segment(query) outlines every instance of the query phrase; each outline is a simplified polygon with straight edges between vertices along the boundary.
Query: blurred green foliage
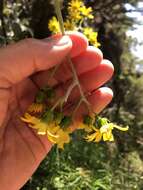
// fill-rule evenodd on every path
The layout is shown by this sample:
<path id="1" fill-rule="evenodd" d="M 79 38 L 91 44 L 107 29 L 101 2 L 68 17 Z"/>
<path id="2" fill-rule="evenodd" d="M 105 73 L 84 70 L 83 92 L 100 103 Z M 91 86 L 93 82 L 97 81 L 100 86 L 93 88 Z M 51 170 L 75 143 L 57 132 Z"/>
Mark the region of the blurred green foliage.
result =
<path id="1" fill-rule="evenodd" d="M 114 76 L 108 85 L 114 90 L 114 98 L 111 104 L 103 112 L 110 120 L 125 126 L 126 125 L 130 126 L 129 132 L 125 134 L 116 134 L 116 141 L 113 143 L 107 143 L 96 144 L 83 142 L 79 132 L 73 135 L 73 141 L 68 145 L 66 145 L 65 150 L 61 152 L 55 146 L 50 153 L 41 164 L 35 173 L 22 189 L 25 190 L 143 190 L 143 105 L 143 75 L 140 69 L 135 69 L 143 64 L 143 61 L 139 61 L 130 51 L 130 47 L 134 43 L 134 39 L 127 37 L 126 32 L 134 26 L 135 20 L 127 17 L 125 4 L 127 3 L 136 7 L 139 0 L 85 0 L 86 6 L 92 6 L 94 11 L 95 21 L 90 25 L 93 27 L 99 32 L 99 41 L 105 58 L 109 59 L 114 64 L 115 70 Z M 1 0 L 0 5 L 0 45 L 3 46 L 9 43 L 12 43 L 21 39 L 29 37 L 35 37 L 40 39 L 49 36 L 50 32 L 48 30 L 48 21 L 54 14 L 53 1 L 45 0 Z M 66 5 L 69 0 L 64 0 L 63 14 L 66 15 Z"/>

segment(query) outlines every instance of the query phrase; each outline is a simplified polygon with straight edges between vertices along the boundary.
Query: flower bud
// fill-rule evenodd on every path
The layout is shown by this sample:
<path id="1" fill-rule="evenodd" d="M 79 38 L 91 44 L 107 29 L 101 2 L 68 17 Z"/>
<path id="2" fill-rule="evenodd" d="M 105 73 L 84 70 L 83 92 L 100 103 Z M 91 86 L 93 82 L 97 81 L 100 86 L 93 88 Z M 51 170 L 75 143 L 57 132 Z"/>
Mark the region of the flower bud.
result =
<path id="1" fill-rule="evenodd" d="M 54 121 L 54 113 L 49 109 L 47 110 L 46 110 L 42 116 L 42 120 L 47 123 L 50 123 Z"/>
<path id="2" fill-rule="evenodd" d="M 36 103 L 43 103 L 44 102 L 46 98 L 46 94 L 42 91 L 41 90 L 39 91 L 38 92 L 36 96 Z"/>
<path id="3" fill-rule="evenodd" d="M 92 125 L 93 120 L 89 115 L 85 115 L 83 119 L 83 123 L 87 125 Z"/>
<path id="4" fill-rule="evenodd" d="M 62 112 L 55 112 L 54 115 L 54 120 L 56 124 L 60 124 L 63 118 L 64 117 Z"/>
<path id="5" fill-rule="evenodd" d="M 65 128 L 69 127 L 72 123 L 72 118 L 69 116 L 64 116 L 62 120 L 61 121 L 60 126 L 64 128 Z"/>

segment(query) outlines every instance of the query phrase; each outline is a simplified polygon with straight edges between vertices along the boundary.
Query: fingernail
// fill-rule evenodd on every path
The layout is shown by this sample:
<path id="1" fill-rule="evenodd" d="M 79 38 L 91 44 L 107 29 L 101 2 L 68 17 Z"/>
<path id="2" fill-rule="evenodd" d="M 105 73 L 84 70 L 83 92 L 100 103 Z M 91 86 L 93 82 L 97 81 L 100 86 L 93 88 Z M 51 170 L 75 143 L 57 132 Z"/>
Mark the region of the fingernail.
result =
<path id="1" fill-rule="evenodd" d="M 72 42 L 71 41 L 71 40 L 68 36 L 65 36 L 61 37 L 58 41 L 57 39 L 57 43 L 54 45 L 58 46 L 62 46 L 67 45 Z"/>

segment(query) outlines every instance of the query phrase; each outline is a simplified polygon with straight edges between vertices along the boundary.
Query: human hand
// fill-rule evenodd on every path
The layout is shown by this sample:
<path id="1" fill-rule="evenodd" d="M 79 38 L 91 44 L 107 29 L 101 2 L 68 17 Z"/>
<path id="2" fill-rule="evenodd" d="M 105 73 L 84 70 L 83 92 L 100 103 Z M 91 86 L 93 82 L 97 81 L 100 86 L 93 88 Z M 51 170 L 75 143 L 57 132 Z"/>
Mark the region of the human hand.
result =
<path id="1" fill-rule="evenodd" d="M 9 190 L 19 190 L 31 176 L 53 145 L 43 136 L 37 136 L 35 132 L 19 119 L 27 108 L 33 101 L 37 90 L 37 86 L 43 86 L 47 84 L 48 76 L 48 70 L 57 64 L 62 63 L 54 78 L 52 79 L 50 84 L 55 87 L 60 96 L 64 93 L 71 75 L 68 65 L 65 60 L 66 56 L 70 54 L 75 65 L 82 87 L 85 92 L 92 92 L 88 99 L 92 106 L 94 111 L 98 113 L 112 100 L 112 91 L 108 88 L 98 88 L 101 86 L 112 76 L 113 70 L 112 64 L 106 60 L 102 60 L 102 53 L 96 48 L 88 46 L 86 38 L 81 34 L 73 32 L 67 36 L 47 39 L 42 41 L 33 39 L 24 40 L 16 44 L 10 45 L 5 48 L 0 49 L 0 172 L 0 189 Z M 75 89 L 70 98 L 70 102 L 74 102 L 79 96 L 78 92 Z M 85 111 L 82 105 L 78 113 L 80 115 Z"/>

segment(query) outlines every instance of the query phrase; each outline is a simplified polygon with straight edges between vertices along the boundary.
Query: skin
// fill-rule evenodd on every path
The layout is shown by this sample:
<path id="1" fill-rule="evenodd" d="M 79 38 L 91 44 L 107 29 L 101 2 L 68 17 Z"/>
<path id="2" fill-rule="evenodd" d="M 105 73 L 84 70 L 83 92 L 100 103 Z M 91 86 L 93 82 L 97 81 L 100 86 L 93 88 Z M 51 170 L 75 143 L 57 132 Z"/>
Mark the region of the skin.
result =
<path id="1" fill-rule="evenodd" d="M 30 128 L 20 120 L 20 118 L 32 102 L 37 91 L 37 86 L 43 86 L 47 84 L 49 72 L 47 71 L 57 64 L 62 63 L 54 78 L 50 79 L 50 85 L 56 88 L 58 95 L 64 95 L 72 75 L 65 56 L 70 55 L 72 59 L 79 77 L 84 92 L 91 92 L 88 99 L 92 106 L 92 108 L 97 114 L 101 111 L 108 105 L 111 100 L 113 95 L 110 89 L 104 87 L 100 88 L 104 83 L 110 79 L 113 73 L 113 66 L 108 60 L 104 60 L 101 51 L 96 48 L 88 46 L 87 39 L 82 34 L 73 32 L 75 33 L 68 33 L 65 37 L 58 36 L 42 40 L 28 39 L 6 47 L 7 48 L 1 48 L 0 53 L 0 172 L 0 189 L 9 190 L 17 190 L 21 188 L 31 176 L 33 173 L 50 150 L 52 145 L 45 136 L 37 136 L 34 130 Z M 73 92 L 69 98 L 70 102 L 74 102 L 79 96 L 79 91 L 75 88 Z M 78 112 L 78 116 L 80 119 L 81 114 L 85 113 L 85 107 L 82 104 Z"/>

